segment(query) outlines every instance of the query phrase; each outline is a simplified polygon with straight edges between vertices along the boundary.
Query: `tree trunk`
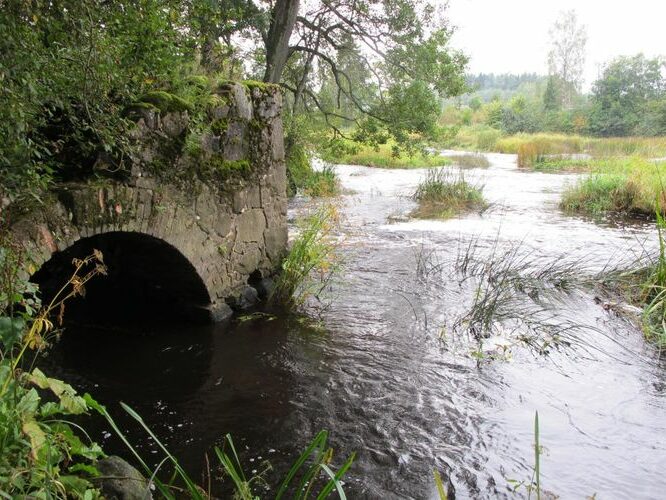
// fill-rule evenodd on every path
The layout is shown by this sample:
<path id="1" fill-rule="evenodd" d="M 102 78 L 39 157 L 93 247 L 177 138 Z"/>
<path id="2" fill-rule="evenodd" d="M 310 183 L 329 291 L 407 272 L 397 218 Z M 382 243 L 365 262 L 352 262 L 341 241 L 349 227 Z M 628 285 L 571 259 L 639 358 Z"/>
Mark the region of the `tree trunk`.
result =
<path id="1" fill-rule="evenodd" d="M 294 28 L 300 4 L 300 0 L 277 0 L 272 12 L 269 30 L 265 41 L 266 47 L 266 68 L 264 77 L 264 81 L 270 83 L 279 83 L 285 65 L 289 56 L 289 40 Z"/>

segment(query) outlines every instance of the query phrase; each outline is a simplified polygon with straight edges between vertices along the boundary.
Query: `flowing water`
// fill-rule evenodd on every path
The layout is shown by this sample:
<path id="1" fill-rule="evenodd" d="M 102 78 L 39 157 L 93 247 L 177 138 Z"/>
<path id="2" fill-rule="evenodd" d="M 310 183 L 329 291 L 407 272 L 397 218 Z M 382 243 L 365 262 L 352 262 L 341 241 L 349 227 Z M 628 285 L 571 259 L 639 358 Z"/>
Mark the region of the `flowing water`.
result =
<path id="1" fill-rule="evenodd" d="M 352 166 L 336 166 L 346 193 L 337 201 L 342 221 L 338 232 L 343 270 L 320 305 L 313 304 L 309 312 L 319 318 L 318 325 L 291 317 L 245 321 L 230 326 L 145 326 L 146 335 L 91 330 L 67 332 L 45 363 L 55 374 L 90 392 L 112 409 L 122 400 L 137 409 L 167 445 L 198 478 L 204 468 L 204 454 L 231 432 L 248 473 L 261 472 L 268 460 L 274 469 L 266 474 L 268 482 L 285 473 L 298 451 L 321 429 L 329 429 L 338 462 L 354 451 L 358 459 L 345 479 L 349 498 L 436 498 L 432 470 L 440 470 L 457 498 L 525 497 L 528 490 L 515 484 L 531 482 L 534 459 L 534 414 L 540 412 L 541 487 L 564 498 L 662 498 L 666 487 L 666 366 L 625 316 L 617 314 L 594 290 L 574 284 L 613 262 L 629 261 L 654 245 L 657 236 L 650 224 L 591 221 L 562 214 L 556 206 L 563 187 L 577 176 L 520 172 L 512 155 L 489 155 L 491 168 L 465 171 L 468 179 L 484 183 L 488 210 L 445 221 L 409 220 L 404 217 L 416 206 L 408 197 L 425 173 L 421 170 L 383 170 Z M 468 312 L 479 295 L 479 276 L 466 276 L 461 263 L 466 254 L 478 267 L 500 258 L 510 248 L 532 267 L 565 265 L 571 286 L 514 296 L 505 307 L 512 308 L 485 340 L 470 334 Z M 161 459 L 156 446 L 125 418 L 131 438 L 154 464 Z M 112 449 L 120 449 L 104 423 L 98 423 L 92 436 Z M 292 219 L 311 208 L 309 202 L 299 198 L 291 204 Z M 521 335 L 549 354 L 540 354 L 520 341 Z"/>

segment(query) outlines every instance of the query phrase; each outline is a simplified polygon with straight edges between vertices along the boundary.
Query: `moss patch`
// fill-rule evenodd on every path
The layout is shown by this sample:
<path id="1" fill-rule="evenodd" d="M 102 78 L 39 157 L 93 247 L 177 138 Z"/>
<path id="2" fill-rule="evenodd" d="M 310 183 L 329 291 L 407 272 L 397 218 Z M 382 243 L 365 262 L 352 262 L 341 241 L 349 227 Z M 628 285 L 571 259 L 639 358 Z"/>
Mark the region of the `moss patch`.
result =
<path id="1" fill-rule="evenodd" d="M 257 89 L 261 92 L 268 92 L 279 87 L 277 85 L 255 80 L 247 80 L 240 83 L 246 87 L 250 91 Z"/>
<path id="2" fill-rule="evenodd" d="M 219 119 L 212 122 L 210 128 L 212 133 L 217 136 L 221 136 L 225 134 L 228 129 L 229 125 L 229 121 L 226 117 L 222 119 Z"/>
<path id="3" fill-rule="evenodd" d="M 177 112 L 192 111 L 193 107 L 192 104 L 180 97 L 164 91 L 153 91 L 143 95 L 138 102 L 151 104 L 157 108 L 162 112 Z"/>
<path id="4" fill-rule="evenodd" d="M 207 164 L 209 172 L 219 179 L 225 179 L 234 176 L 239 176 L 244 177 L 251 172 L 251 163 L 247 160 L 233 160 L 235 161 L 226 160 L 217 156 L 208 160 Z"/>

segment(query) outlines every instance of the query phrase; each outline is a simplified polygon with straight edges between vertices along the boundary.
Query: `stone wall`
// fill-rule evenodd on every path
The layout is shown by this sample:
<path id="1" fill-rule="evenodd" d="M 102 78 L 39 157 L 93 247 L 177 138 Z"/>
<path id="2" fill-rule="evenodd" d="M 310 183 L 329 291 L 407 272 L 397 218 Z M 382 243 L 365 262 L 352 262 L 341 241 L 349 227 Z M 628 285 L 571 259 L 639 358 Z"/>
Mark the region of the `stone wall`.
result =
<path id="1" fill-rule="evenodd" d="M 136 232 L 159 238 L 176 248 L 194 267 L 209 292 L 211 317 L 218 320 L 229 313 L 228 304 L 237 303 L 240 296 L 247 293 L 247 279 L 271 276 L 279 266 L 287 245 L 286 200 L 286 182 L 281 115 L 281 96 L 277 87 L 228 84 L 218 90 L 219 98 L 208 112 L 211 127 L 205 127 L 192 148 L 191 123 L 187 112 L 166 113 L 150 106 L 137 107 L 134 111 L 136 124 L 131 136 L 137 147 L 131 163 L 131 174 L 121 182 L 104 179 L 56 186 L 41 206 L 17 218 L 12 225 L 13 236 L 29 251 L 37 269 L 56 252 L 66 249 L 82 238 L 110 232 Z"/>

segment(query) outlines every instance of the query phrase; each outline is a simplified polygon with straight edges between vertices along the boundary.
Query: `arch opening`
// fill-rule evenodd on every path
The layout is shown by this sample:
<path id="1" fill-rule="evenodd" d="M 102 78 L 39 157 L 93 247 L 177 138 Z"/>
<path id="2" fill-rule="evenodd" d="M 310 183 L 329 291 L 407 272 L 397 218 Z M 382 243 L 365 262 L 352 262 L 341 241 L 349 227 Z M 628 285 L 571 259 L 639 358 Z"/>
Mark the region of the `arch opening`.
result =
<path id="1" fill-rule="evenodd" d="M 79 240 L 67 249 L 53 254 L 32 277 L 31 281 L 38 284 L 43 301 L 49 301 L 70 277 L 73 271 L 72 259 L 89 256 L 94 249 L 101 250 L 109 275 L 95 277 L 87 284 L 85 297 L 77 297 L 67 302 L 64 317 L 66 324 L 92 326 L 145 326 L 183 321 L 210 322 L 209 307 L 211 301 L 207 288 L 194 267 L 180 251 L 165 241 L 146 234 L 133 232 L 108 232 Z"/>

